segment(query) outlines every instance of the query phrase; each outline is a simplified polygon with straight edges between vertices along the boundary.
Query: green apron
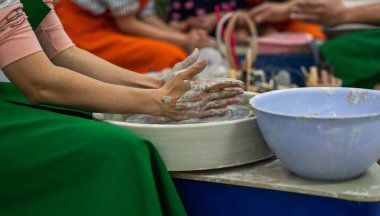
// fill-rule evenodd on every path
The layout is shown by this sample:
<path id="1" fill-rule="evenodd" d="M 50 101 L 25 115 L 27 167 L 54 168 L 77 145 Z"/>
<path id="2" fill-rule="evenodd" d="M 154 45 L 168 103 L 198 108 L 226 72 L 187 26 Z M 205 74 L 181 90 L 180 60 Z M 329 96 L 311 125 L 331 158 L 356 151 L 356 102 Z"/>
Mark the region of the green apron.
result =
<path id="1" fill-rule="evenodd" d="M 185 211 L 171 179 L 158 153 L 151 143 L 119 127 L 91 120 L 91 114 L 57 107 L 32 105 L 12 83 L 0 83 L 0 216 L 7 216 L 138 216 L 142 215 L 153 216 L 179 216 L 186 215 Z M 30 9 L 37 1 L 31 0 Z"/>
<path id="2" fill-rule="evenodd" d="M 23 9 L 27 15 L 28 16 L 28 20 L 34 30 L 35 30 L 46 16 L 50 11 L 51 9 L 45 4 L 40 0 L 20 0 L 24 7 Z"/>
<path id="3" fill-rule="evenodd" d="M 351 86 L 372 89 L 379 80 L 380 76 L 380 29 L 375 29 L 373 30 L 367 30 L 338 37 L 329 41 L 322 47 L 322 51 L 327 61 L 333 65 L 335 70 L 335 75 L 343 80 L 343 86 Z"/>

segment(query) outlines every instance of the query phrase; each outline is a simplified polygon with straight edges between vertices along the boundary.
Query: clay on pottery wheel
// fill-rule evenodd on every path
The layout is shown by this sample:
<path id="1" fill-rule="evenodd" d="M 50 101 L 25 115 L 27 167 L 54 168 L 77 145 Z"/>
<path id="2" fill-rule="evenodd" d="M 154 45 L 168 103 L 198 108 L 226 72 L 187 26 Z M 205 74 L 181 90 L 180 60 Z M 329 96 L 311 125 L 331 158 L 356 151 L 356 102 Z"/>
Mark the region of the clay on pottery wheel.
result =
<path id="1" fill-rule="evenodd" d="M 229 106 L 230 112 L 221 117 L 213 117 L 201 119 L 176 122 L 167 122 L 160 124 L 152 123 L 150 118 L 143 115 L 128 115 L 95 113 L 94 118 L 123 128 L 151 142 L 158 150 L 166 166 L 169 171 L 185 171 L 215 169 L 240 165 L 258 161 L 272 157 L 273 155 L 263 139 L 257 124 L 256 117 L 252 114 L 252 110 L 249 106 L 248 101 L 256 94 L 246 93 L 241 98 L 241 105 L 237 105 Z M 136 120 L 143 123 L 130 123 Z"/>
<path id="2" fill-rule="evenodd" d="M 166 118 L 159 117 L 148 115 L 141 114 L 131 115 L 131 116 L 127 118 L 126 122 L 128 123 L 151 124 L 186 124 L 205 123 L 218 122 L 235 120 L 248 118 L 248 117 L 252 115 L 252 110 L 249 108 L 245 106 L 239 105 L 232 105 L 228 107 L 229 111 L 224 115 L 222 116 L 214 116 L 205 118 L 184 120 L 182 121 L 178 121 L 170 120 Z"/>

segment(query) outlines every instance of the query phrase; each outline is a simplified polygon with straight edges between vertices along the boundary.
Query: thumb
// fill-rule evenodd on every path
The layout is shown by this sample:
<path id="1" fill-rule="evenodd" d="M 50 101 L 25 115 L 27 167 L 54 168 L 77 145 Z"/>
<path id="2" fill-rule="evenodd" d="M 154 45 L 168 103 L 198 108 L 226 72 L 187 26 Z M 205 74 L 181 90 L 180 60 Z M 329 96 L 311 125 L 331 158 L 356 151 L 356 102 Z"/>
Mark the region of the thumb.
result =
<path id="1" fill-rule="evenodd" d="M 185 69 L 196 62 L 198 60 L 199 56 L 199 49 L 195 48 L 191 55 L 186 58 L 185 60 L 174 65 L 173 70 L 173 71 L 177 71 Z"/>
<path id="2" fill-rule="evenodd" d="M 181 73 L 177 76 L 179 79 L 186 80 L 190 80 L 195 76 L 203 71 L 207 65 L 208 61 L 207 59 L 203 59 L 194 65 L 190 67 L 185 71 Z"/>

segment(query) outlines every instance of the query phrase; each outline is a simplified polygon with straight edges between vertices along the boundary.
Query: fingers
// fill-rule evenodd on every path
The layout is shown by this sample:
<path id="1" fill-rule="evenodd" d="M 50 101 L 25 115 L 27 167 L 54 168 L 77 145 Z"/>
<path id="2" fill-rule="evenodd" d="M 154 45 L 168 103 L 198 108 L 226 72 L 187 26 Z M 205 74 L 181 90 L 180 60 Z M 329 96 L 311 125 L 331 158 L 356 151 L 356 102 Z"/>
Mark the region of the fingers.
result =
<path id="1" fill-rule="evenodd" d="M 254 21 L 258 24 L 260 24 L 266 21 L 270 21 L 272 19 L 270 19 L 272 15 L 273 15 L 271 11 L 267 10 L 268 11 L 265 11 L 258 15 L 254 17 Z"/>
<path id="2" fill-rule="evenodd" d="M 243 82 L 239 80 L 229 79 L 216 79 L 212 80 L 207 80 L 191 81 L 190 83 L 191 89 L 201 91 L 212 91 L 221 90 L 227 88 L 233 88 L 235 87 L 244 89 L 244 84 Z"/>
<path id="3" fill-rule="evenodd" d="M 202 112 L 201 115 L 202 118 L 213 116 L 222 116 L 226 114 L 226 113 L 230 111 L 226 108 L 221 108 L 223 109 L 209 109 Z"/>
<path id="4" fill-rule="evenodd" d="M 313 15 L 322 14 L 326 12 L 326 6 L 327 8 L 326 2 L 315 0 L 312 1 L 308 0 L 302 0 L 304 1 L 300 1 L 290 9 L 291 14 L 302 14 L 302 16 L 307 15 Z"/>
<path id="5" fill-rule="evenodd" d="M 205 98 L 209 101 L 223 99 L 235 97 L 243 94 L 244 93 L 243 89 L 239 88 L 229 88 L 217 92 L 213 92 L 211 93 L 207 96 Z"/>
<path id="6" fill-rule="evenodd" d="M 264 18 L 263 14 L 267 13 L 269 5 L 265 3 L 263 3 L 258 6 L 254 7 L 249 13 L 249 15 L 255 22 L 259 24 L 263 22 Z"/>
<path id="7" fill-rule="evenodd" d="M 173 115 L 172 119 L 177 121 L 186 120 L 193 118 L 201 118 L 202 114 L 202 112 L 200 112 L 192 110 L 185 110 L 187 111 L 182 111 L 177 113 L 174 115 Z"/>
<path id="8" fill-rule="evenodd" d="M 177 78 L 183 80 L 190 80 L 195 76 L 204 70 L 207 65 L 208 61 L 207 59 L 203 59 L 197 63 L 186 70 L 177 75 L 176 79 Z"/>
<path id="9" fill-rule="evenodd" d="M 196 91 L 191 90 L 182 96 L 176 103 L 176 107 L 179 109 L 188 109 L 193 108 L 204 105 L 211 101 L 221 100 L 226 99 L 234 98 L 235 101 L 239 102 L 239 98 L 236 98 L 239 95 L 243 94 L 244 92 L 242 89 L 238 88 L 231 88 L 229 89 L 228 89 L 216 92 L 212 92 L 205 95 L 204 96 L 204 92 Z"/>
<path id="10" fill-rule="evenodd" d="M 183 112 L 175 117 L 173 119 L 178 121 L 191 119 L 192 118 L 202 118 L 214 116 L 222 116 L 229 112 L 230 111 L 226 108 L 222 108 L 220 109 L 210 109 L 202 111 L 203 112 L 189 111 Z"/>
<path id="11" fill-rule="evenodd" d="M 290 18 L 294 20 L 298 20 L 306 22 L 312 22 L 319 23 L 320 21 L 320 16 L 314 14 L 298 13 L 291 13 Z"/>
<path id="12" fill-rule="evenodd" d="M 208 102 L 205 106 L 205 109 L 218 109 L 227 107 L 228 105 L 237 104 L 241 101 L 240 100 L 239 98 L 230 98 L 226 99 L 218 100 Z"/>
<path id="13" fill-rule="evenodd" d="M 195 48 L 190 56 L 189 56 L 183 61 L 176 64 L 173 68 L 174 72 L 175 71 L 183 70 L 187 68 L 193 64 L 198 60 L 199 56 L 199 49 Z"/>
<path id="14" fill-rule="evenodd" d="M 268 8 L 268 4 L 266 3 L 262 3 L 264 4 L 261 4 L 255 7 L 249 11 L 249 15 L 252 17 L 256 16 L 263 12 Z"/>
<path id="15" fill-rule="evenodd" d="M 195 36 L 202 38 L 207 38 L 209 37 L 207 31 L 203 29 L 199 29 L 199 28 L 197 29 L 193 29 L 192 32 Z"/>
<path id="16" fill-rule="evenodd" d="M 326 1 L 324 0 L 300 0 L 297 2 L 297 6 L 301 8 L 302 9 L 306 9 L 320 7 L 322 5 L 326 4 Z"/>

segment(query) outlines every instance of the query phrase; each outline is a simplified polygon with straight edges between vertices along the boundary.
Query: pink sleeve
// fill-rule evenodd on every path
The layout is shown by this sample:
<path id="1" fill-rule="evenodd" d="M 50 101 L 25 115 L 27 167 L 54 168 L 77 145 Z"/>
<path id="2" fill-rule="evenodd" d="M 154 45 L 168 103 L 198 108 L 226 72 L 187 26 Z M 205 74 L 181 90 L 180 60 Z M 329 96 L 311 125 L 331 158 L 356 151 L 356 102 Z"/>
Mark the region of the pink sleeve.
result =
<path id="1" fill-rule="evenodd" d="M 4 8 L 0 9 L 0 68 L 3 68 L 8 65 L 20 59 L 35 53 L 42 50 L 34 33 L 27 19 L 25 14 L 22 10 L 22 6 L 19 2 L 15 4 L 12 4 Z"/>
<path id="2" fill-rule="evenodd" d="M 65 32 L 62 25 L 53 8 L 53 6 L 50 1 L 43 1 L 52 9 L 36 30 L 36 34 L 39 41 L 43 49 L 49 58 L 52 59 L 61 52 L 74 45 L 70 39 Z"/>

